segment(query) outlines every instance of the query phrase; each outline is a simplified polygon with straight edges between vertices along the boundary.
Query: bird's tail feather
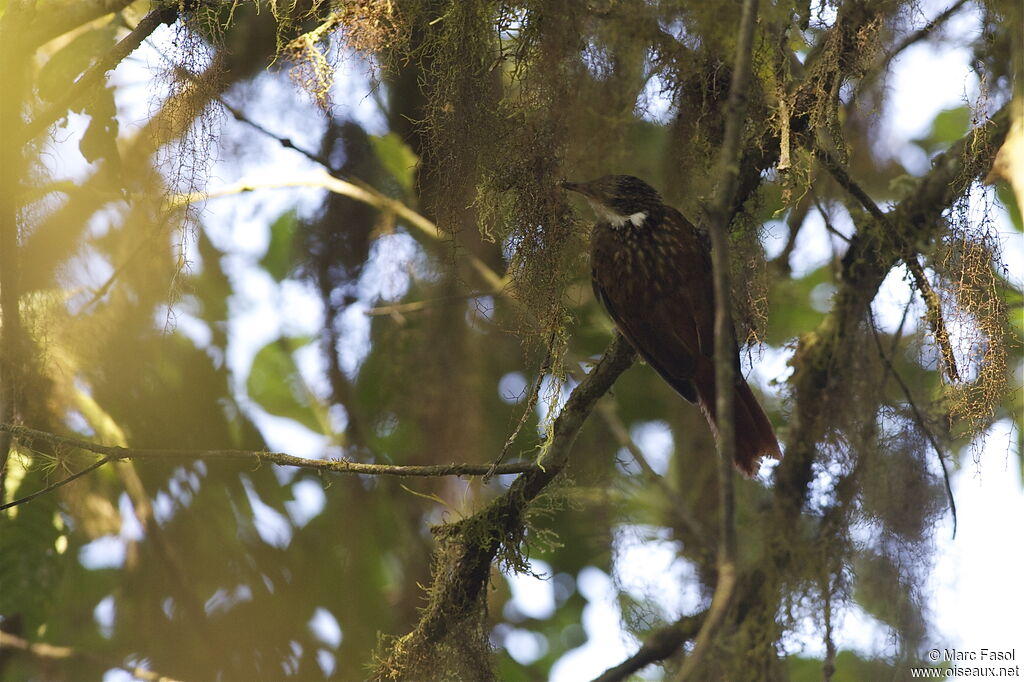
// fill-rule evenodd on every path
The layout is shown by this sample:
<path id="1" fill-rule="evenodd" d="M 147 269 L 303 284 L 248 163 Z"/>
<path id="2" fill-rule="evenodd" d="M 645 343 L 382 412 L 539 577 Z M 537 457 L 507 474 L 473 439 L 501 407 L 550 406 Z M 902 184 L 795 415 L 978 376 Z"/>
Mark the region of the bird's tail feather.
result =
<path id="1" fill-rule="evenodd" d="M 768 418 L 744 379 L 738 375 L 733 391 L 734 407 L 735 441 L 734 463 L 738 470 L 748 477 L 754 476 L 757 472 L 762 457 L 781 458 L 781 451 L 773 429 Z M 714 363 L 699 363 L 694 380 L 698 395 L 698 403 L 717 439 L 718 433 L 715 404 Z"/>

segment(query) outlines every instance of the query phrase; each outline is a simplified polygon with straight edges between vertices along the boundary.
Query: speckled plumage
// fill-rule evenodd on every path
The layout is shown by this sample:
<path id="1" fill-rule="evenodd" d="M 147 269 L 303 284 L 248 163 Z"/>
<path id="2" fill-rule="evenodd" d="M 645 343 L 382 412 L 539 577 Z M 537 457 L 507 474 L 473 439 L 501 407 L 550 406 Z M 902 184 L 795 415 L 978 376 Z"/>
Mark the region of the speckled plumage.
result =
<path id="1" fill-rule="evenodd" d="M 708 238 L 673 207 L 666 205 L 656 191 L 637 177 L 608 176 L 586 183 L 562 183 L 565 188 L 585 196 L 599 218 L 591 237 L 592 284 L 595 294 L 620 331 L 656 371 L 686 400 L 699 404 L 716 436 L 714 370 L 714 294 Z M 741 375 L 737 372 L 734 390 L 736 431 L 736 467 L 748 476 L 755 474 L 762 456 L 780 457 L 781 452 L 769 421 Z"/>

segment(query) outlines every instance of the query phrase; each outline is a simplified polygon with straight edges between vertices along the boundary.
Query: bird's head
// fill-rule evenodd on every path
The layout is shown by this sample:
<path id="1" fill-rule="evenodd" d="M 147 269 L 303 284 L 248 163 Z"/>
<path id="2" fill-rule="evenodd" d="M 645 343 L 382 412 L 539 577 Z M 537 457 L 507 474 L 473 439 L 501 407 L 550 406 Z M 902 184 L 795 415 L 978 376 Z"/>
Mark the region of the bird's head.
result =
<path id="1" fill-rule="evenodd" d="M 563 182 L 559 185 L 565 189 L 576 192 L 584 196 L 600 219 L 608 222 L 614 227 L 620 227 L 628 221 L 636 227 L 640 227 L 652 211 L 662 206 L 662 200 L 658 192 L 645 182 L 635 177 L 626 175 L 608 175 L 589 182 Z"/>

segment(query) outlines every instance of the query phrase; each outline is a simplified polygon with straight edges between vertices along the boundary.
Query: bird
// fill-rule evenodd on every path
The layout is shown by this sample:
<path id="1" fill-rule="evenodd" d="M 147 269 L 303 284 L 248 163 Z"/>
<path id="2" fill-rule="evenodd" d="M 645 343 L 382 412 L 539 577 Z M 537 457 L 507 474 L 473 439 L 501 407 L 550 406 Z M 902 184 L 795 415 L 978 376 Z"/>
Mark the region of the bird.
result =
<path id="1" fill-rule="evenodd" d="M 717 439 L 714 349 L 714 323 L 715 313 L 710 244 L 707 233 L 694 226 L 681 212 L 666 204 L 654 188 L 639 178 L 627 175 L 608 175 L 589 182 L 561 182 L 561 188 L 583 195 L 598 218 L 591 235 L 590 255 L 593 292 L 620 332 L 655 371 L 684 399 L 699 406 Z M 757 474 L 762 457 L 781 458 L 781 451 L 771 423 L 740 372 L 737 349 L 735 381 L 731 390 L 734 402 L 735 446 L 734 464 L 747 478 Z"/>

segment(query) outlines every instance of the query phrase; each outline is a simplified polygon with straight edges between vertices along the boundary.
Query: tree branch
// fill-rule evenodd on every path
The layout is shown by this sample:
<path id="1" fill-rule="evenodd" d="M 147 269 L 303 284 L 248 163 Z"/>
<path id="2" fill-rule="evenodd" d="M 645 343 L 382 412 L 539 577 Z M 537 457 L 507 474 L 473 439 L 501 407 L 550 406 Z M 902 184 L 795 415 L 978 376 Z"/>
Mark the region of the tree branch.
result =
<path id="1" fill-rule="evenodd" d="M 48 129 L 51 125 L 62 117 L 87 93 L 95 88 L 103 78 L 106 72 L 115 68 L 161 25 L 174 23 L 179 15 L 174 5 L 151 11 L 137 24 L 135 28 L 81 75 L 68 89 L 65 94 L 45 111 L 34 115 L 31 123 L 26 127 L 21 143 L 29 141 Z"/>
<path id="2" fill-rule="evenodd" d="M 365 183 L 341 180 L 334 175 L 336 171 L 323 156 L 311 152 L 295 144 L 291 139 L 279 135 L 252 120 L 243 112 L 218 96 L 217 101 L 239 122 L 251 127 L 265 136 L 278 142 L 282 147 L 295 151 L 323 168 L 326 175 L 337 182 L 352 185 L 363 192 L 356 192 L 337 183 L 322 183 L 322 178 L 314 181 L 312 185 L 304 183 L 293 185 L 289 183 L 252 185 L 241 184 L 212 193 L 188 195 L 177 199 L 189 202 L 197 200 L 219 197 L 246 191 L 295 186 L 317 186 L 392 213 L 406 220 L 423 235 L 435 240 L 442 240 L 443 234 L 435 223 L 398 200 L 387 197 Z M 472 267 L 488 285 L 500 293 L 507 289 L 508 279 L 500 276 L 484 262 L 473 254 L 464 253 Z"/>
<path id="3" fill-rule="evenodd" d="M 928 38 L 934 31 L 940 27 L 966 4 L 967 0 L 957 0 L 953 4 L 921 28 L 907 35 L 889 51 L 873 70 L 877 75 L 887 70 L 892 61 L 908 48 L 913 45 Z M 856 88 L 857 92 L 863 90 L 866 85 L 876 79 L 864 77 L 859 81 Z"/>
<path id="4" fill-rule="evenodd" d="M 102 666 L 113 667 L 126 671 L 136 678 L 148 682 L 177 682 L 173 679 L 144 668 L 112 662 L 86 652 L 80 652 L 70 647 L 54 645 L 42 642 L 30 642 L 15 635 L 0 631 L 0 649 L 7 648 L 21 650 L 43 659 L 68 661 L 75 658 L 84 658 Z"/>
<path id="5" fill-rule="evenodd" d="M 176 449 L 141 449 L 103 445 L 80 439 L 66 437 L 17 425 L 0 424 L 0 432 L 9 433 L 19 440 L 29 443 L 37 439 L 58 447 L 73 447 L 103 455 L 112 460 L 184 460 L 207 459 L 246 461 L 261 464 L 265 462 L 281 466 L 288 466 L 324 472 L 405 477 L 472 476 L 482 476 L 489 471 L 491 465 L 481 464 L 455 463 L 438 465 L 393 465 L 356 462 L 344 459 L 313 459 L 297 457 L 286 453 L 227 449 L 198 450 Z M 513 474 L 529 472 L 538 468 L 536 464 L 525 462 L 511 462 L 497 467 L 496 474 Z"/>
<path id="6" fill-rule="evenodd" d="M 693 638 L 698 632 L 706 616 L 706 611 L 695 615 L 683 617 L 677 622 L 654 631 L 646 638 L 638 651 L 632 656 L 595 678 L 592 682 L 617 682 L 628 679 L 632 674 L 653 663 L 669 658 L 680 651 L 683 644 Z"/>
<path id="7" fill-rule="evenodd" d="M 423 610 L 420 620 L 411 632 L 395 642 L 388 655 L 377 667 L 374 679 L 407 679 L 421 653 L 435 648 L 453 626 L 471 615 L 489 579 L 491 566 L 503 544 L 521 541 L 523 532 L 522 517 L 529 505 L 563 470 L 578 432 L 600 398 L 635 360 L 635 350 L 617 333 L 600 361 L 573 391 L 554 423 L 551 435 L 535 467 L 518 477 L 504 494 L 470 517 L 443 527 L 443 542 L 449 543 L 450 558 L 436 569 L 432 585 L 428 588 L 429 602 Z"/>
<path id="8" fill-rule="evenodd" d="M 881 283 L 903 256 L 893 236 L 882 229 L 857 229 L 843 258 L 832 308 L 815 329 L 801 335 L 791 364 L 792 410 L 789 421 L 786 455 L 776 470 L 772 498 L 773 512 L 765 517 L 765 533 L 771 533 L 772 542 L 764 545 L 760 556 L 747 561 L 734 621 L 739 628 L 760 633 L 775 627 L 785 577 L 791 573 L 795 556 L 790 547 L 803 530 L 800 517 L 808 498 L 820 444 L 833 426 L 832 414 L 848 399 L 841 388 L 849 378 L 849 357 L 863 352 L 856 328 L 863 323 Z M 931 171 L 919 179 L 916 190 L 888 212 L 889 222 L 899 237 L 910 243 L 926 243 L 940 234 L 942 214 L 987 171 L 1009 128 L 1009 107 L 1005 107 L 984 124 L 971 131 L 934 160 Z"/>
<path id="9" fill-rule="evenodd" d="M 911 248 L 908 242 L 900 237 L 898 232 L 891 223 L 889 217 L 851 177 L 841 163 L 830 154 L 816 146 L 813 152 L 839 184 L 858 200 L 861 204 L 893 237 L 901 251 L 901 257 L 914 278 L 915 284 L 926 305 L 928 322 L 945 364 L 948 376 L 955 381 L 959 381 L 960 376 L 941 310 L 941 302 L 927 278 L 915 252 Z"/>
<path id="10" fill-rule="evenodd" d="M 97 469 L 107 463 L 111 461 L 111 457 L 104 457 L 82 470 L 51 484 L 40 490 L 31 494 L 4 504 L 0 505 L 0 511 L 26 503 L 38 497 L 70 483 L 79 478 Z"/>
<path id="11" fill-rule="evenodd" d="M 719 535 L 718 574 L 712 601 L 696 639 L 692 653 L 684 662 L 677 677 L 679 681 L 693 679 L 711 646 L 733 598 L 737 574 L 734 485 L 735 428 L 733 395 L 735 354 L 734 329 L 731 317 L 731 286 L 729 280 L 728 228 L 733 216 L 730 211 L 738 189 L 742 145 L 758 0 L 743 0 L 731 85 L 725 109 L 725 128 L 718 164 L 716 190 L 708 218 L 712 249 L 715 308 L 715 343 L 714 347 L 716 398 L 715 408 L 717 431 L 720 530 Z"/>
<path id="12" fill-rule="evenodd" d="M 863 351 L 852 348 L 853 338 L 848 331 L 863 321 L 879 287 L 893 266 L 903 259 L 902 243 L 926 243 L 939 234 L 942 214 L 988 169 L 1009 128 L 1009 108 L 1008 104 L 984 124 L 974 129 L 934 159 L 931 171 L 919 180 L 917 188 L 885 215 L 887 229 L 857 230 L 844 256 L 833 307 L 816 329 L 802 336 L 792 362 L 795 369 L 791 382 L 794 397 L 786 455 L 777 470 L 774 495 L 775 505 L 782 515 L 778 522 L 785 528 L 796 519 L 805 501 L 818 442 L 828 426 L 828 405 L 839 396 L 833 396 L 837 366 L 842 366 L 845 354 Z M 864 207 L 873 214 L 872 202 L 869 197 Z"/>
<path id="13" fill-rule="evenodd" d="M 444 236 L 435 223 L 397 199 L 393 199 L 366 185 L 336 178 L 324 169 L 301 178 L 271 182 L 255 183 L 238 183 L 210 192 L 197 192 L 173 196 L 170 201 L 172 206 L 181 206 L 206 200 L 266 189 L 299 188 L 320 188 L 362 202 L 399 217 L 419 234 L 437 242 L 441 241 Z M 499 275 L 478 257 L 466 252 L 465 257 L 487 286 L 500 293 L 507 289 L 508 280 Z"/>

